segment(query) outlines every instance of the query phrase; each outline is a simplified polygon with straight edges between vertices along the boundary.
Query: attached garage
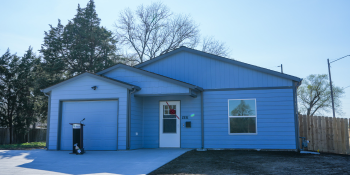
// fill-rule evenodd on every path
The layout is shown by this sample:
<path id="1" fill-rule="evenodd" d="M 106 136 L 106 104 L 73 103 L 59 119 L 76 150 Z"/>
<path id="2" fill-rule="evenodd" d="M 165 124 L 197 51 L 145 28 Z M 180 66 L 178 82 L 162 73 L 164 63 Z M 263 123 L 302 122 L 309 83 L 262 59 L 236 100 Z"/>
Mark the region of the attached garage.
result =
<path id="1" fill-rule="evenodd" d="M 125 150 L 127 147 L 126 141 L 128 132 L 127 128 L 128 122 L 128 115 L 130 114 L 127 109 L 128 105 L 128 96 L 129 92 L 136 92 L 141 89 L 137 86 L 117 80 L 87 72 L 76 76 L 67 80 L 42 90 L 49 98 L 48 125 L 47 143 L 48 150 L 63 150 L 72 151 L 73 145 L 73 127 L 68 123 L 78 123 L 85 118 L 84 122 L 84 146 L 85 150 Z"/>
<path id="2" fill-rule="evenodd" d="M 61 102 L 62 107 L 61 132 L 61 137 L 60 150 L 72 150 L 72 126 L 68 123 L 78 123 L 85 118 L 84 124 L 86 125 L 84 128 L 84 144 L 85 150 L 117 150 L 117 134 L 118 130 L 117 126 L 118 122 L 118 100 L 110 100 L 106 101 L 100 100 L 102 101 L 65 101 Z"/>

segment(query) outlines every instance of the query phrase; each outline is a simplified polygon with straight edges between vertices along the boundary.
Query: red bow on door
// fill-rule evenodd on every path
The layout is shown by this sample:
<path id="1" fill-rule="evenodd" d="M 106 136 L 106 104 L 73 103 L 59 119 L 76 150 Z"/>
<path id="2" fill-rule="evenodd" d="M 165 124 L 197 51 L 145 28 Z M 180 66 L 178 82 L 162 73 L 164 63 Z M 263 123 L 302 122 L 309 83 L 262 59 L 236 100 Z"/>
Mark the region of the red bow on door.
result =
<path id="1" fill-rule="evenodd" d="M 172 109 L 170 109 L 169 113 L 171 114 L 175 114 L 176 116 L 176 110 Z"/>
<path id="2" fill-rule="evenodd" d="M 175 114 L 178 119 L 180 119 L 176 114 L 176 110 L 172 109 L 171 108 L 169 104 L 167 103 L 169 102 L 166 102 L 170 110 L 169 111 L 170 114 Z"/>

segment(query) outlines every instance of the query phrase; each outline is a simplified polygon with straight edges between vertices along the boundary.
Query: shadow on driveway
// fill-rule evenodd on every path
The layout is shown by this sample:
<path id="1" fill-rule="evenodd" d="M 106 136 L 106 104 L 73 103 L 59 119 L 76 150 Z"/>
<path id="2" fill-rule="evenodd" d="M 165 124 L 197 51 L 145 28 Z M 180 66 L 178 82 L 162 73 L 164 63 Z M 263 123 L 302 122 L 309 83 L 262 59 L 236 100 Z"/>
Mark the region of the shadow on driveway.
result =
<path id="1" fill-rule="evenodd" d="M 3 159 L 7 159 L 18 156 L 22 155 L 23 153 L 24 152 L 20 151 L 15 150 L 17 151 L 7 150 L 0 150 L 0 160 Z"/>
<path id="2" fill-rule="evenodd" d="M 58 174 L 62 173 L 69 174 L 96 174 L 101 173 L 124 174 L 146 174 L 154 170 L 190 150 L 188 149 L 138 149 L 140 150 L 120 151 L 87 151 L 87 154 L 81 155 L 69 154 L 69 151 L 56 151 L 36 150 L 24 151 L 20 150 L 0 151 L 0 168 L 3 174 Z"/>

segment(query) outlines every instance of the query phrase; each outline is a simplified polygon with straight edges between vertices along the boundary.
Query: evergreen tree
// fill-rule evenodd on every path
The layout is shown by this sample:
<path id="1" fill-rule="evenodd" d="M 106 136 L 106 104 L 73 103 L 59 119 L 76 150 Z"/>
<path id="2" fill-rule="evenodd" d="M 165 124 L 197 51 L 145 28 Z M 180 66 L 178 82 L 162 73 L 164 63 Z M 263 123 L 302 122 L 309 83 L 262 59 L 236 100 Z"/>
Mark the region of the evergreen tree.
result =
<path id="1" fill-rule="evenodd" d="M 42 104 L 47 102 L 42 93 L 38 93 L 40 85 L 37 81 L 38 78 L 44 74 L 39 74 L 37 67 L 40 66 L 40 57 L 36 57 L 30 46 L 22 58 L 15 55 L 11 55 L 9 49 L 4 55 L 0 57 L 0 96 L 1 101 L 0 104 L 0 126 L 4 126 L 10 128 L 10 143 L 12 143 L 12 135 L 13 131 L 27 133 L 29 127 L 39 120 L 46 120 L 46 113 L 47 109 L 43 110 L 40 106 L 48 106 Z"/>
<path id="2" fill-rule="evenodd" d="M 104 69 L 114 64 L 120 60 L 116 54 L 117 49 L 116 46 L 116 40 L 111 32 L 105 28 L 100 26 L 100 20 L 95 10 L 94 0 L 90 0 L 86 8 L 82 8 L 78 5 L 77 13 L 73 19 L 69 21 L 67 25 L 64 27 L 59 19 L 57 27 L 50 26 L 51 29 L 47 32 L 45 32 L 44 45 L 43 43 L 40 51 L 43 55 L 46 70 L 50 75 L 52 81 L 58 81 L 57 79 L 61 80 L 87 71 L 92 72 L 96 72 Z"/>
<path id="3" fill-rule="evenodd" d="M 16 115 L 18 103 L 18 94 L 22 91 L 18 86 L 19 82 L 17 79 L 17 74 L 19 62 L 20 58 L 15 55 L 11 55 L 9 49 L 8 49 L 6 53 L 0 57 L 0 64 L 1 70 L 0 74 L 1 80 L 1 93 L 0 118 L 0 122 L 1 126 L 9 127 L 10 133 L 10 143 L 12 143 L 12 139 L 13 127 L 17 122 Z"/>
<path id="4" fill-rule="evenodd" d="M 33 52 L 30 46 L 24 55 L 20 60 L 18 67 L 17 74 L 17 82 L 18 80 L 17 86 L 22 89 L 18 94 L 18 103 L 17 110 L 16 114 L 19 115 L 15 118 L 20 120 L 16 124 L 16 130 L 27 133 L 30 126 L 35 124 L 39 120 L 43 117 L 40 114 L 43 112 L 37 110 L 36 105 L 42 102 L 43 93 L 37 93 L 38 89 L 38 84 L 36 79 L 43 75 L 37 73 L 37 68 L 40 64 L 40 57 L 36 57 L 36 56 Z M 46 100 L 43 101 L 47 102 Z"/>

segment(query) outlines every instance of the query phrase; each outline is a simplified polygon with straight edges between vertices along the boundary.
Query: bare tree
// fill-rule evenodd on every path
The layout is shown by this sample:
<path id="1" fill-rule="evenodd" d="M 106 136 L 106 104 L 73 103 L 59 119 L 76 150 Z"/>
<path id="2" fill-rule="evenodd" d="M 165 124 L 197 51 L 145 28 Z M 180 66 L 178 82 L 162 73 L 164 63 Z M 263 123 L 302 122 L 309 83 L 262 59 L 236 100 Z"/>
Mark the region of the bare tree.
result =
<path id="1" fill-rule="evenodd" d="M 214 37 L 204 37 L 201 44 L 202 49 L 201 50 L 208 53 L 225 57 L 229 57 L 229 50 L 226 45 L 225 43 L 219 41 L 214 39 Z"/>
<path id="2" fill-rule="evenodd" d="M 330 86 L 328 80 L 328 74 L 317 75 L 313 74 L 304 79 L 302 85 L 298 89 L 298 99 L 300 113 L 304 113 L 308 116 L 312 116 L 316 114 L 320 115 L 323 112 L 329 112 L 332 106 L 331 101 L 331 97 Z M 343 89 L 339 87 L 333 86 L 333 93 L 336 111 L 338 114 L 342 114 L 341 103 L 340 99 L 344 93 Z"/>
<path id="3" fill-rule="evenodd" d="M 127 47 L 124 49 L 131 53 L 127 54 L 132 56 L 135 52 L 135 56 L 129 57 L 129 61 L 141 63 L 145 61 L 166 53 L 171 51 L 181 46 L 185 46 L 191 48 L 196 48 L 199 44 L 200 40 L 199 27 L 189 16 L 174 14 L 170 11 L 168 7 L 159 2 L 157 3 L 153 3 L 148 6 L 140 5 L 134 13 L 129 9 L 124 10 L 120 15 L 118 20 L 115 25 L 116 29 L 116 35 L 121 45 Z M 211 38 L 205 42 L 205 51 L 211 53 L 223 56 L 227 56 L 226 47 L 218 42 Z"/>
<path id="4" fill-rule="evenodd" d="M 234 116 L 245 116 L 254 115 L 254 110 L 252 110 L 248 104 L 246 104 L 244 100 L 241 100 L 241 102 L 236 108 L 231 111 L 231 115 Z"/>

